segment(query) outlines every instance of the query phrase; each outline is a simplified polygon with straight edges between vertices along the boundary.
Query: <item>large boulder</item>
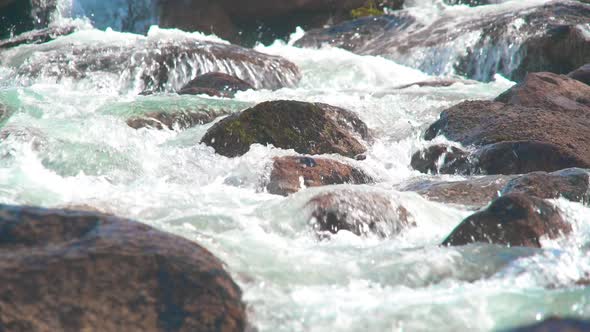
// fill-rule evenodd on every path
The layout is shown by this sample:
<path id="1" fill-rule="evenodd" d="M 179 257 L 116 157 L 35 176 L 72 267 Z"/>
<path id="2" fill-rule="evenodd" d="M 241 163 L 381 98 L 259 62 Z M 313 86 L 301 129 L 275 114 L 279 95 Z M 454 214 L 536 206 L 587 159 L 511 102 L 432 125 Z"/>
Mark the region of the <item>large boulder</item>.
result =
<path id="1" fill-rule="evenodd" d="M 257 41 L 268 43 L 280 38 L 286 38 L 299 26 L 306 30 L 340 22 L 352 18 L 352 10 L 366 6 L 369 3 L 365 0 L 346 0 L 342 1 L 326 0 L 285 0 L 281 1 L 267 0 L 247 0 L 243 1 L 221 0 L 192 0 L 188 1 L 178 0 L 160 1 L 160 26 L 178 28 L 188 31 L 200 31 L 208 33 L 214 33 L 225 39 L 248 45 L 252 45 Z M 403 0 L 372 0 L 376 12 L 382 12 L 382 7 L 401 8 Z"/>
<path id="2" fill-rule="evenodd" d="M 309 47 L 318 47 L 324 44 L 342 47 L 359 54 L 383 56 L 431 74 L 458 74 L 479 80 L 491 81 L 497 73 L 516 81 L 522 80 L 529 71 L 548 71 L 565 74 L 585 64 L 590 62 L 590 41 L 587 37 L 585 24 L 590 23 L 590 5 L 572 1 L 555 1 L 543 4 L 523 2 L 517 6 L 500 6 L 494 11 L 473 9 L 458 19 L 456 10 L 440 11 L 438 16 L 434 16 L 428 20 L 413 16 L 412 11 L 402 10 L 375 19 L 363 18 L 326 28 L 310 30 L 295 45 Z"/>
<path id="3" fill-rule="evenodd" d="M 507 330 L 507 332 L 585 332 L 590 331 L 590 321 L 570 318 L 571 319 L 554 317 L 551 317 L 540 322 L 533 323 L 529 325 Z"/>
<path id="4" fill-rule="evenodd" d="M 239 91 L 254 90 L 253 86 L 237 77 L 223 73 L 215 72 L 211 72 L 199 76 L 187 83 L 182 89 L 178 91 L 178 94 L 191 94 L 189 95 L 206 94 L 212 96 L 231 98 Z"/>
<path id="5" fill-rule="evenodd" d="M 502 94 L 494 101 L 467 101 L 454 106 L 442 112 L 439 119 L 428 128 L 424 137 L 428 140 L 441 135 L 467 146 L 474 145 L 477 149 L 470 158 L 471 168 L 487 174 L 520 174 L 535 171 L 554 171 L 571 167 L 590 168 L 590 103 L 586 96 L 590 96 L 590 86 L 562 75 L 547 73 L 528 74 L 526 80 Z M 461 171 L 466 167 L 462 166 L 456 171 Z"/>
<path id="6" fill-rule="evenodd" d="M 406 228 L 414 225 L 413 217 L 408 210 L 388 196 L 378 192 L 368 192 L 348 190 L 340 190 L 319 194 L 310 199 L 306 206 L 311 211 L 310 222 L 316 235 L 321 239 L 326 238 L 341 231 L 348 231 L 359 236 L 367 236 L 372 235 L 384 238 L 394 236 Z"/>
<path id="7" fill-rule="evenodd" d="M 285 87 L 293 87 L 299 82 L 301 75 L 296 65 L 282 57 L 265 54 L 249 49 L 234 45 L 202 39 L 197 36 L 187 36 L 178 39 L 174 34 L 164 34 L 157 38 L 138 36 L 124 43 L 97 43 L 84 39 L 71 43 L 66 36 L 49 43 L 24 49 L 18 48 L 5 51 L 0 58 L 0 65 L 12 68 L 14 73 L 7 79 L 22 80 L 23 84 L 30 84 L 38 79 L 55 78 L 56 82 L 62 79 L 88 80 L 93 84 L 97 83 L 96 76 L 111 78 L 116 85 L 109 88 L 123 90 L 138 89 L 139 91 L 162 92 L 176 92 L 186 85 L 191 79 L 209 72 L 222 72 L 232 76 L 239 77 L 255 88 L 274 90 Z M 101 79 L 97 84 L 103 84 Z"/>
<path id="8" fill-rule="evenodd" d="M 250 145 L 256 143 L 266 145 L 271 144 L 277 148 L 292 149 L 299 153 L 306 154 L 324 154 L 335 153 L 350 157 L 354 157 L 365 152 L 366 148 L 361 141 L 369 138 L 368 130 L 365 124 L 352 112 L 326 104 L 279 100 L 259 104 L 238 114 L 232 115 L 220 121 L 207 131 L 201 142 L 214 148 L 217 153 L 229 157 L 241 156 L 250 150 Z"/>
<path id="9" fill-rule="evenodd" d="M 376 181 L 360 169 L 331 159 L 300 156 L 289 156 L 287 157 L 279 157 L 274 159 L 269 183 L 266 186 L 268 193 L 286 196 L 307 187 L 316 187 L 328 185 L 343 184 L 367 184 Z"/>
<path id="10" fill-rule="evenodd" d="M 459 246 L 479 242 L 510 246 L 541 247 L 540 238 L 545 237 L 553 239 L 571 232 L 571 225 L 563 219 L 558 209 L 541 199 L 520 193 L 511 193 L 495 200 L 485 209 L 470 216 L 461 222 L 444 241 L 442 245 L 453 246 Z"/>
<path id="11" fill-rule="evenodd" d="M 246 325 L 245 306 L 241 300 L 241 292 L 219 260 L 206 250 L 195 243 L 154 229 L 146 225 L 106 215 L 93 213 L 8 206 L 0 206 L 0 324 L 1 329 L 10 331 L 243 331 Z"/>

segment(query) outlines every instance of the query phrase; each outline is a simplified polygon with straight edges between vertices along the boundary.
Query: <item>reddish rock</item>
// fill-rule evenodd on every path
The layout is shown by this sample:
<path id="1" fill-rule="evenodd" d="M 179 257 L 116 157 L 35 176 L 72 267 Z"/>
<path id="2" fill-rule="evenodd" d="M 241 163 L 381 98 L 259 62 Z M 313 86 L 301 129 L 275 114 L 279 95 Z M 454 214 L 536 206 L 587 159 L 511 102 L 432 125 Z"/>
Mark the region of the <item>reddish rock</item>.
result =
<path id="1" fill-rule="evenodd" d="M 561 75 L 546 73 L 529 74 L 525 81 L 502 94 L 494 101 L 467 101 L 454 106 L 442 112 L 440 119 L 430 126 L 426 132 L 425 139 L 432 139 L 438 135 L 445 135 L 448 139 L 460 142 L 466 146 L 473 145 L 480 148 L 473 154 L 471 167 L 488 174 L 516 174 L 537 171 L 553 171 L 571 167 L 590 168 L 590 104 L 584 96 L 590 96 L 590 87 L 580 82 Z"/>
<path id="2" fill-rule="evenodd" d="M 141 116 L 137 116 L 127 119 L 127 125 L 135 129 L 145 128 L 147 127 L 161 130 L 165 128 L 170 130 L 177 129 L 187 129 L 199 125 L 209 123 L 221 116 L 229 114 L 229 112 L 221 111 L 223 110 L 217 111 L 199 110 L 201 111 L 185 112 L 151 112 Z"/>
<path id="3" fill-rule="evenodd" d="M 572 201 L 583 202 L 588 202 L 590 193 L 589 186 L 589 174 L 587 170 L 573 168 L 551 173 L 541 172 L 536 172 L 517 177 L 508 182 L 502 190 L 502 194 L 514 193 L 517 192 L 545 199 L 550 199 L 562 197 Z"/>
<path id="4" fill-rule="evenodd" d="M 206 250 L 195 243 L 154 229 L 146 225 L 101 214 L 8 206 L 0 206 L 0 323 L 0 327 L 7 331 L 235 331 L 243 331 L 246 325 L 245 306 L 241 300 L 241 292 L 219 260 Z"/>
<path id="5" fill-rule="evenodd" d="M 565 319 L 556 317 L 552 317 L 540 322 L 534 323 L 530 325 L 512 329 L 506 331 L 509 332 L 586 332 L 590 331 L 590 321 L 581 320 L 575 319 Z"/>
<path id="6" fill-rule="evenodd" d="M 464 205 L 478 208 L 487 205 L 489 202 L 498 197 L 500 192 L 514 176 L 494 175 L 488 176 L 478 177 L 462 181 L 455 181 L 451 182 L 443 181 L 422 181 L 405 186 L 402 190 L 415 192 L 429 200 L 439 202 Z"/>
<path id="7" fill-rule="evenodd" d="M 468 158 L 469 152 L 450 146 L 438 144 L 417 152 L 411 157 L 411 167 L 423 173 L 440 174 L 467 174 L 471 173 L 471 165 Z"/>
<path id="8" fill-rule="evenodd" d="M 495 200 L 485 209 L 472 215 L 461 222 L 444 241 L 442 245 L 457 246 L 480 242 L 510 246 L 541 247 L 540 238 L 545 236 L 551 239 L 570 233 L 572 228 L 562 217 L 559 210 L 541 199 L 519 193 L 511 193 Z"/>
<path id="9" fill-rule="evenodd" d="M 239 91 L 253 90 L 254 88 L 252 85 L 236 77 L 223 73 L 213 72 L 198 76 L 183 87 L 178 93 L 182 95 L 185 94 L 195 95 L 200 94 L 206 94 L 212 96 L 231 98 L 234 97 L 235 93 Z"/>
<path id="10" fill-rule="evenodd" d="M 348 231 L 360 236 L 374 235 L 384 238 L 395 235 L 404 229 L 414 225 L 411 214 L 402 206 L 392 201 L 391 198 L 376 192 L 357 192 L 350 190 L 325 193 L 313 197 L 307 204 L 307 208 L 311 209 L 311 222 L 314 230 L 319 238 L 326 238 L 330 233 L 335 234 L 342 230 Z"/>
<path id="11" fill-rule="evenodd" d="M 278 148 L 291 149 L 303 154 L 325 154 L 336 153 L 352 158 L 365 152 L 366 148 L 361 142 L 361 137 L 368 135 L 367 127 L 354 113 L 340 108 L 324 104 L 282 100 L 261 103 L 238 114 L 232 115 L 220 121 L 207 131 L 201 142 L 213 147 L 217 153 L 229 157 L 234 157 L 242 155 L 249 151 L 250 145 L 256 143 L 266 145 L 271 144 Z"/>
<path id="12" fill-rule="evenodd" d="M 556 112 L 575 112 L 575 114 L 590 112 L 590 86 L 567 76 L 544 72 L 528 74 L 522 82 L 498 96 L 495 100 L 506 104 L 540 108 Z M 584 117 L 588 118 L 587 113 Z"/>
<path id="13" fill-rule="evenodd" d="M 338 184 L 365 184 L 375 182 L 372 178 L 359 169 L 342 163 L 337 161 L 324 158 L 318 158 L 298 156 L 299 157 L 285 157 L 275 158 L 274 161 L 269 183 L 266 187 L 269 193 L 285 196 L 298 191 L 305 187 L 314 187 Z"/>

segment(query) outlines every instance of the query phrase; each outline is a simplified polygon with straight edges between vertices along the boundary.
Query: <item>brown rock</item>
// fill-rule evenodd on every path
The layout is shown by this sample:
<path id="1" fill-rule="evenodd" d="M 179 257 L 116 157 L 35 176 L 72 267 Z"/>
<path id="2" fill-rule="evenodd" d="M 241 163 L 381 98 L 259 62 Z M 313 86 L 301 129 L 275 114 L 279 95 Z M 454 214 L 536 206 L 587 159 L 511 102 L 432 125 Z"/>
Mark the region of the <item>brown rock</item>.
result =
<path id="1" fill-rule="evenodd" d="M 8 331 L 243 331 L 246 325 L 245 307 L 241 300 L 241 291 L 224 269 L 222 263 L 206 250 L 195 243 L 154 229 L 146 225 L 101 214 L 7 206 L 0 206 L 0 323 L 0 327 Z"/>
<path id="2" fill-rule="evenodd" d="M 325 193 L 315 196 L 308 202 L 307 207 L 312 210 L 311 215 L 311 222 L 314 230 L 319 238 L 325 238 L 330 233 L 335 234 L 342 230 L 349 231 L 359 236 L 366 236 L 372 234 L 384 238 L 398 234 L 401 230 L 414 225 L 411 214 L 402 206 L 392 201 L 388 196 L 375 192 L 357 192 L 349 190 Z"/>
<path id="3" fill-rule="evenodd" d="M 494 100 L 506 104 L 541 108 L 546 110 L 566 112 L 576 112 L 586 113 L 590 112 L 590 86 L 567 76 L 544 72 L 528 74 L 522 82 L 503 93 Z"/>
<path id="4" fill-rule="evenodd" d="M 564 221 L 558 209 L 541 199 L 519 193 L 512 193 L 494 200 L 486 209 L 476 213 L 462 221 L 444 241 L 442 245 L 457 246 L 480 242 L 510 246 L 541 247 L 540 238 L 546 236 L 553 239 L 571 232 L 571 225 Z"/>
<path id="5" fill-rule="evenodd" d="M 217 153 L 229 157 L 234 157 L 242 155 L 249 151 L 250 145 L 255 143 L 267 145 L 271 144 L 278 148 L 291 149 L 303 154 L 323 154 L 336 153 L 352 158 L 367 151 L 364 145 L 359 141 L 360 137 L 368 135 L 367 126 L 353 113 L 343 109 L 324 104 L 282 100 L 261 103 L 238 114 L 232 115 L 220 121 L 207 131 L 201 142 L 213 147 Z"/>
<path id="6" fill-rule="evenodd" d="M 367 184 L 375 181 L 361 170 L 349 165 L 344 164 L 337 161 L 323 158 L 318 158 L 298 156 L 299 157 L 282 157 L 274 159 L 273 168 L 267 188 L 268 193 L 287 196 L 300 190 L 302 186 L 309 187 L 314 187 L 338 184 Z"/>
<path id="7" fill-rule="evenodd" d="M 564 319 L 556 317 L 551 317 L 543 321 L 532 324 L 527 326 L 507 330 L 507 332 L 586 332 L 590 331 L 590 321 L 587 321 L 575 319 Z"/>
<path id="8" fill-rule="evenodd" d="M 502 190 L 502 194 L 506 194 L 518 192 L 545 199 L 550 199 L 562 197 L 572 201 L 583 202 L 588 202 L 589 196 L 589 174 L 587 170 L 573 168 L 551 173 L 541 172 L 536 172 L 517 177 L 508 182 Z"/>
<path id="9" fill-rule="evenodd" d="M 233 98 L 236 92 L 240 91 L 253 90 L 254 88 L 252 85 L 236 77 L 226 74 L 217 72 L 213 72 L 198 76 L 182 88 L 177 94 L 188 94 L 192 95 L 201 94 L 206 94 L 212 96 L 224 97 L 229 98 Z"/>
<path id="10" fill-rule="evenodd" d="M 448 182 L 426 181 L 422 181 L 405 186 L 402 190 L 415 192 L 429 200 L 439 202 L 464 205 L 478 208 L 487 205 L 489 202 L 498 197 L 499 193 L 514 176 L 493 175 L 468 179 L 470 180 Z"/>
<path id="11" fill-rule="evenodd" d="M 229 114 L 229 113 L 222 110 L 213 111 L 205 110 L 199 110 L 201 111 L 181 112 L 151 112 L 141 116 L 137 116 L 127 119 L 127 125 L 135 129 L 138 129 L 148 127 L 162 130 L 164 128 L 172 130 L 175 129 L 187 129 L 196 126 L 212 122 L 218 117 Z"/>
<path id="12" fill-rule="evenodd" d="M 568 76 L 569 77 L 584 83 L 588 85 L 590 85 L 590 64 L 587 64 L 569 73 Z"/>
<path id="13" fill-rule="evenodd" d="M 471 165 L 469 159 L 469 152 L 450 146 L 438 144 L 417 152 L 411 157 L 411 167 L 423 173 L 440 174 L 467 174 L 471 173 Z"/>

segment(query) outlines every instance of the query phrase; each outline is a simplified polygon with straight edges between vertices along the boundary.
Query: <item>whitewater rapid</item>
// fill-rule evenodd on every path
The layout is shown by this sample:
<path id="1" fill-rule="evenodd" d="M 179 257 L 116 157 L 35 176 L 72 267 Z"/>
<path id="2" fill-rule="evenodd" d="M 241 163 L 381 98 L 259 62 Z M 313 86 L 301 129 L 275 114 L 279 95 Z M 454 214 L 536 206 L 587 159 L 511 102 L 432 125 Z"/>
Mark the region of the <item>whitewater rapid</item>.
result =
<path id="1" fill-rule="evenodd" d="M 590 294 L 587 289 L 569 286 L 590 274 L 588 207 L 561 199 L 553 201 L 575 227 L 569 238 L 544 242 L 545 249 L 509 248 L 480 244 L 446 249 L 438 245 L 461 220 L 473 212 L 469 207 L 431 202 L 411 192 L 402 192 L 397 189 L 419 179 L 462 180 L 463 176 L 429 176 L 410 169 L 412 153 L 432 143 L 421 140 L 423 131 L 446 108 L 466 99 L 492 99 L 515 83 L 498 76 L 490 83 L 462 80 L 448 87 L 399 87 L 407 84 L 438 78 L 381 57 L 356 55 L 338 48 L 302 49 L 292 46 L 300 31 L 287 43 L 278 41 L 269 46 L 258 45 L 256 51 L 285 57 L 299 66 L 303 77 L 295 88 L 239 92 L 234 99 L 162 94 L 140 97 L 132 82 L 122 84 L 119 76 L 99 73 L 82 79 L 56 79 L 49 75 L 33 78 L 14 75 L 22 55 L 70 43 L 118 45 L 142 43 L 146 39 L 204 38 L 210 41 L 212 37 L 153 28 L 148 37 L 89 27 L 45 45 L 17 47 L 0 63 L 0 102 L 17 111 L 4 123 L 0 123 L 0 131 L 12 133 L 0 143 L 0 203 L 49 207 L 89 206 L 110 213 L 134 219 L 201 243 L 224 261 L 243 291 L 251 322 L 260 331 L 428 331 L 485 331 L 501 329 L 557 315 L 590 317 Z M 263 101 L 287 99 L 333 104 L 356 112 L 376 136 L 364 162 L 346 160 L 380 180 L 375 186 L 335 186 L 307 189 L 286 198 L 265 193 L 263 183 L 269 176 L 273 156 L 296 155 L 295 151 L 255 145 L 244 156 L 231 159 L 215 154 L 212 148 L 198 143 L 212 123 L 182 131 L 129 128 L 124 121 L 130 116 L 158 110 L 203 108 L 239 111 Z M 313 235 L 305 203 L 318 192 L 351 189 L 379 191 L 408 210 L 417 225 L 390 239 L 364 238 L 342 231 L 327 241 L 320 241 Z"/>

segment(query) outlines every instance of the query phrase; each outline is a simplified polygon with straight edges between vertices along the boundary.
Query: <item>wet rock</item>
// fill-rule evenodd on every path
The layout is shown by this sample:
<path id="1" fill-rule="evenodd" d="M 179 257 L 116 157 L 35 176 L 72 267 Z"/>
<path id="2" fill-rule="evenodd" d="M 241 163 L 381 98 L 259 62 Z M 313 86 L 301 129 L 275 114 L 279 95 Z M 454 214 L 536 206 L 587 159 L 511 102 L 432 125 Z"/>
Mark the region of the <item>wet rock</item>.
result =
<path id="1" fill-rule="evenodd" d="M 455 147 L 439 144 L 427 148 L 414 154 L 411 159 L 411 167 L 423 173 L 440 174 L 467 174 L 471 173 L 471 165 L 469 159 L 468 161 L 469 152 L 460 149 Z"/>
<path id="2" fill-rule="evenodd" d="M 473 10 L 471 15 L 458 22 L 454 11 L 446 11 L 426 24 L 423 19 L 413 17 L 410 11 L 399 11 L 375 19 L 367 18 L 352 21 L 326 28 L 309 30 L 295 45 L 305 47 L 319 47 L 326 44 L 344 48 L 358 54 L 383 56 L 405 65 L 436 75 L 457 73 L 463 76 L 483 81 L 490 81 L 497 73 L 516 81 L 522 80 L 528 72 L 547 71 L 564 74 L 590 62 L 590 42 L 585 31 L 590 13 L 590 5 L 572 1 L 517 7 L 501 7 L 495 12 Z"/>
<path id="3" fill-rule="evenodd" d="M 560 145 L 549 143 L 533 141 L 508 141 L 487 145 L 480 149 L 472 159 L 475 160 L 472 167 L 476 173 L 491 174 L 523 174 L 540 170 L 549 172 L 572 167 L 578 167 L 587 168 L 588 164 L 587 160 L 581 159 L 577 152 Z"/>
<path id="4" fill-rule="evenodd" d="M 518 174 L 536 171 L 553 171 L 572 167 L 589 168 L 590 161 L 590 110 L 583 95 L 590 92 L 590 87 L 567 77 L 548 73 L 531 74 L 523 83 L 512 88 L 498 97 L 496 101 L 467 101 L 454 106 L 442 112 L 439 119 L 428 128 L 424 137 L 428 140 L 442 134 L 451 140 L 457 141 L 466 146 L 472 145 L 479 148 L 473 155 L 474 164 L 471 168 L 477 168 L 481 172 L 489 174 Z"/>
<path id="5" fill-rule="evenodd" d="M 145 128 L 166 129 L 173 130 L 177 129 L 181 130 L 212 122 L 219 117 L 230 113 L 222 110 L 210 111 L 212 110 L 198 110 L 200 111 L 180 112 L 151 112 L 141 116 L 132 117 L 127 120 L 127 125 L 135 129 Z"/>
<path id="6" fill-rule="evenodd" d="M 402 191 L 408 191 L 415 192 L 429 200 L 443 203 L 464 205 L 478 208 L 487 205 L 489 202 L 498 197 L 500 192 L 509 182 L 515 176 L 494 175 L 489 176 L 478 177 L 460 181 L 421 181 L 413 183 L 402 188 Z"/>
<path id="7" fill-rule="evenodd" d="M 352 166 L 330 159 L 299 156 L 293 157 L 289 157 L 274 158 L 273 167 L 267 189 L 269 193 L 285 196 L 296 192 L 306 187 L 314 187 L 338 184 L 365 184 L 374 182 L 374 179 L 361 170 Z"/>
<path id="8" fill-rule="evenodd" d="M 569 73 L 568 76 L 569 77 L 584 83 L 588 85 L 590 85 L 590 64 L 587 64 Z"/>
<path id="9" fill-rule="evenodd" d="M 590 321 L 587 321 L 575 319 L 565 319 L 556 317 L 552 317 L 540 322 L 534 323 L 530 325 L 512 329 L 506 331 L 509 332 L 585 332 L 590 331 Z"/>
<path id="10" fill-rule="evenodd" d="M 457 83 L 468 84 L 475 84 L 475 82 L 473 81 L 468 80 L 450 79 L 437 79 L 439 80 L 421 81 L 396 87 L 399 89 L 405 89 L 413 86 L 426 87 L 448 87 L 453 85 Z"/>
<path id="11" fill-rule="evenodd" d="M 217 153 L 229 157 L 234 157 L 242 155 L 249 151 L 250 145 L 256 143 L 266 145 L 271 144 L 278 148 L 291 149 L 303 154 L 322 154 L 337 153 L 351 158 L 366 151 L 366 147 L 361 143 L 360 138 L 368 138 L 369 133 L 365 124 L 352 112 L 325 104 L 281 100 L 261 103 L 238 114 L 232 115 L 220 121 L 207 131 L 201 142 L 213 147 Z"/>
<path id="12" fill-rule="evenodd" d="M 220 97 L 233 98 L 236 92 L 241 91 L 252 90 L 255 88 L 248 83 L 236 77 L 227 74 L 216 72 L 201 75 L 188 83 L 177 93 L 180 94 L 191 94 L 189 95 L 204 94 Z"/>
<path id="13" fill-rule="evenodd" d="M 0 50 L 14 47 L 25 44 L 39 44 L 48 42 L 53 40 L 61 36 L 68 35 L 78 30 L 77 26 L 69 25 L 59 25 L 61 26 L 50 27 L 38 30 L 35 30 L 23 33 L 11 38 L 4 40 L 0 40 Z"/>
<path id="14" fill-rule="evenodd" d="M 250 0 L 237 2 L 230 0 L 213 1 L 209 0 L 171 0 L 162 2 L 160 13 L 160 26 L 180 28 L 186 31 L 201 31 L 207 33 L 214 33 L 225 39 L 245 45 L 252 46 L 256 40 L 266 44 L 274 41 L 278 38 L 286 39 L 298 26 L 305 30 L 321 27 L 350 19 L 352 10 L 366 5 L 367 0 L 348 0 L 344 1 L 322 0 L 307 1 L 293 0 L 276 1 L 266 0 Z M 375 0 L 377 11 L 381 11 L 384 6 L 394 9 L 402 8 L 403 0 Z"/>
<path id="15" fill-rule="evenodd" d="M 164 36 L 160 38 L 140 38 L 131 43 L 115 45 L 100 43 L 81 42 L 74 44 L 64 42 L 59 39 L 34 51 L 15 49 L 10 58 L 0 59 L 0 63 L 10 66 L 14 64 L 14 75 L 8 78 L 17 80 L 27 76 L 27 83 L 32 82 L 41 77 L 48 78 L 55 78 L 58 83 L 62 79 L 82 80 L 98 76 L 111 75 L 127 78 L 119 80 L 121 90 L 135 89 L 154 92 L 175 92 L 179 90 L 195 77 L 210 72 L 223 72 L 229 75 L 239 77 L 257 89 L 267 89 L 274 90 L 284 87 L 293 87 L 298 83 L 301 77 L 299 70 L 295 64 L 281 57 L 269 55 L 234 45 L 220 43 L 189 37 L 180 39 Z"/>
<path id="16" fill-rule="evenodd" d="M 330 234 L 335 234 L 343 230 L 351 232 L 359 236 L 375 235 L 384 238 L 395 235 L 404 229 L 414 225 L 413 218 L 407 209 L 393 201 L 390 197 L 376 192 L 357 192 L 350 190 L 339 191 L 320 194 L 312 198 L 307 204 L 307 208 L 311 210 L 311 224 L 319 238 L 325 238 Z"/>
<path id="17" fill-rule="evenodd" d="M 205 249 L 193 242 L 154 229 L 146 225 L 101 214 L 8 206 L 0 206 L 0 325 L 8 331 L 80 331 L 85 330 L 108 331 L 242 331 L 245 327 L 245 307 L 241 300 L 241 291 L 224 269 L 222 263 Z"/>
<path id="18" fill-rule="evenodd" d="M 518 192 L 545 199 L 550 199 L 562 197 L 572 201 L 583 202 L 588 202 L 589 196 L 589 174 L 587 170 L 573 168 L 551 173 L 541 172 L 530 173 L 513 179 L 502 189 L 502 194 L 506 194 Z"/>
<path id="19" fill-rule="evenodd" d="M 457 246 L 480 242 L 510 246 L 541 247 L 540 238 L 545 237 L 553 239 L 571 232 L 571 225 L 564 221 L 558 209 L 539 198 L 534 197 L 519 193 L 511 193 L 495 200 L 485 209 L 463 220 L 444 241 L 442 245 Z"/>

